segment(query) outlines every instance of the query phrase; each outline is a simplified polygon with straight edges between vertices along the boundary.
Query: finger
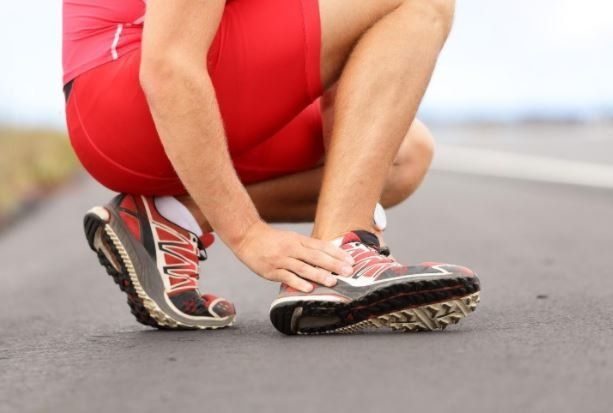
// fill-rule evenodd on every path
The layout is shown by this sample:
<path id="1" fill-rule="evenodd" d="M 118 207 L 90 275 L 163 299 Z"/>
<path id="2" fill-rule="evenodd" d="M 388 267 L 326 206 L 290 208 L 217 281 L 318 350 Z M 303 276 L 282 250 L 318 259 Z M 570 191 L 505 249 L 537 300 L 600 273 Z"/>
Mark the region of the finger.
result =
<path id="1" fill-rule="evenodd" d="M 322 251 L 334 258 L 347 264 L 353 265 L 355 262 L 352 256 L 342 249 L 334 245 L 333 243 L 308 237 L 305 237 L 303 241 L 303 245 L 311 249 Z"/>
<path id="2" fill-rule="evenodd" d="M 283 268 L 290 271 L 301 278 L 312 281 L 325 286 L 332 287 L 336 284 L 337 281 L 335 277 L 330 274 L 331 273 L 321 268 L 317 268 L 307 263 L 295 258 L 289 258 L 283 262 Z"/>
<path id="3" fill-rule="evenodd" d="M 329 273 L 333 273 L 348 276 L 353 274 L 353 267 L 344 261 L 338 260 L 319 250 L 306 248 L 302 248 L 296 252 L 294 257 L 315 267 L 319 267 Z M 331 286 L 335 285 L 336 281 L 336 277 L 329 276 L 334 278 L 334 282 Z M 323 284 L 327 285 L 329 284 L 325 283 Z"/>
<path id="4" fill-rule="evenodd" d="M 289 271 L 284 269 L 280 269 L 275 271 L 275 275 L 274 276 L 276 280 L 285 284 L 292 288 L 305 293 L 309 293 L 314 289 L 313 284 L 301 278 Z"/>

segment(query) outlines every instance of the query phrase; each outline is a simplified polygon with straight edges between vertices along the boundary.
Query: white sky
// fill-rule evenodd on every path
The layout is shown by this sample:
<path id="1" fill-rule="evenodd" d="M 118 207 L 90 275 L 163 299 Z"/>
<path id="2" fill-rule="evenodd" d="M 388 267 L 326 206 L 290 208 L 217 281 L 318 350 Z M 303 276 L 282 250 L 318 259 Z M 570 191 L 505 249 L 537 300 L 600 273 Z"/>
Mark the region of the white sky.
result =
<path id="1" fill-rule="evenodd" d="M 423 108 L 425 115 L 438 120 L 485 119 L 509 120 L 526 116 L 570 116 L 589 119 L 613 113 L 613 2 L 605 0 L 458 0 L 456 22 L 452 36 L 441 59 Z M 37 125 L 42 124 L 63 125 L 63 101 L 61 93 L 61 0 L 22 0 L 3 3 L 0 18 L 0 121 L 21 124 Z"/>

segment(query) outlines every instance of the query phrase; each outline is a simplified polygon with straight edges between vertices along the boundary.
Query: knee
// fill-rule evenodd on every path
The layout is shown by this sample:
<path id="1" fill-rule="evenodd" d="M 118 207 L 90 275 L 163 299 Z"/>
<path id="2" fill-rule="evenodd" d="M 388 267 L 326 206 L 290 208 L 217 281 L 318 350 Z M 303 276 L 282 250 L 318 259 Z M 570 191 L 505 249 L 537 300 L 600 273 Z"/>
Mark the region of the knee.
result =
<path id="1" fill-rule="evenodd" d="M 432 161 L 435 149 L 435 142 L 432 135 L 425 125 L 418 120 L 416 120 L 401 147 L 397 155 L 390 173 L 390 175 L 385 187 L 382 203 L 384 207 L 388 208 L 398 204 L 405 200 L 416 191 L 425 177 Z"/>
<path id="2" fill-rule="evenodd" d="M 404 0 L 412 4 L 417 8 L 424 18 L 423 21 L 441 30 L 445 37 L 448 35 L 452 28 L 455 10 L 455 0 Z"/>
<path id="3" fill-rule="evenodd" d="M 424 123 L 417 119 L 415 119 L 408 133 L 399 150 L 394 162 L 394 167 L 408 167 L 415 164 L 421 164 L 427 168 L 430 164 L 434 155 L 435 149 L 435 141 L 433 135 Z"/>

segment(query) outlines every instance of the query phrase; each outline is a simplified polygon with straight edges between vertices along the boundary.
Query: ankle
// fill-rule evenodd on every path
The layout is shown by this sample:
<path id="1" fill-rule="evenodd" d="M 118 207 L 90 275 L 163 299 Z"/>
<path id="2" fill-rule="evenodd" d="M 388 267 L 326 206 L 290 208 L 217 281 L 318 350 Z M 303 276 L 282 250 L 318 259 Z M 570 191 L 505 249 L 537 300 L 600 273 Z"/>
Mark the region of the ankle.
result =
<path id="1" fill-rule="evenodd" d="M 322 240 L 331 241 L 339 238 L 350 232 L 361 230 L 369 232 L 375 234 L 382 241 L 382 232 L 373 225 L 364 225 L 350 224 L 348 225 L 331 227 L 329 228 L 316 227 L 313 229 L 312 236 L 314 238 Z"/>
<path id="2" fill-rule="evenodd" d="M 366 231 L 376 235 L 382 245 L 384 245 L 383 232 L 387 226 L 387 219 L 385 210 L 381 204 L 377 203 L 375 208 L 372 214 L 372 218 L 356 219 L 342 221 L 338 219 L 329 219 L 332 217 L 326 217 L 320 221 L 316 221 L 312 233 L 312 237 L 323 240 L 333 240 L 338 238 L 349 232 L 360 230 Z"/>

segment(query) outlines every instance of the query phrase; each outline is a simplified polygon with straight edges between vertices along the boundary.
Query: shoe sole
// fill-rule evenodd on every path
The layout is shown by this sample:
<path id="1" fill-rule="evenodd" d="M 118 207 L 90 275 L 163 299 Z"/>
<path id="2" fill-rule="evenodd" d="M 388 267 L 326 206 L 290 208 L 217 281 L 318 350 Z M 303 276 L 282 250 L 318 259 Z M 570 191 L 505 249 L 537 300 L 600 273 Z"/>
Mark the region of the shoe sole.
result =
<path id="1" fill-rule="evenodd" d="M 480 298 L 478 277 L 439 280 L 426 280 L 400 283 L 376 290 L 356 300 L 341 303 L 337 300 L 300 300 L 280 302 L 272 307 L 270 313 L 271 321 L 277 330 L 287 335 L 297 335 L 343 333 L 353 333 L 368 328 L 379 328 L 386 327 L 396 331 L 409 332 L 432 331 L 443 330 L 451 324 L 456 324 L 477 308 Z"/>
<path id="2" fill-rule="evenodd" d="M 179 320 L 167 313 L 171 311 L 164 311 L 147 292 L 127 251 L 128 246 L 122 243 L 120 231 L 116 231 L 110 223 L 111 219 L 111 211 L 101 207 L 95 207 L 84 216 L 84 229 L 89 246 L 97 255 L 100 263 L 128 297 L 127 301 L 132 313 L 139 322 L 145 325 L 164 330 L 194 330 L 217 329 L 231 326 L 234 322 L 236 316 L 231 316 L 209 322 Z"/>

